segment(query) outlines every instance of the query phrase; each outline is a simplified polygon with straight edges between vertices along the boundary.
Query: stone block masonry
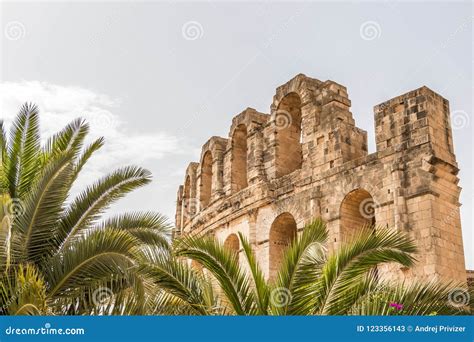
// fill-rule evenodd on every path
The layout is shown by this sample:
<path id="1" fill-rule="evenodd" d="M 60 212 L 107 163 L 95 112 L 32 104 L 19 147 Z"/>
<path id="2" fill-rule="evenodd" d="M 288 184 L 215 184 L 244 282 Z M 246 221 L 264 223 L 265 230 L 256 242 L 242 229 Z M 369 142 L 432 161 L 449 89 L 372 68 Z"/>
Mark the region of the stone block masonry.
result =
<path id="1" fill-rule="evenodd" d="M 367 132 L 356 127 L 350 108 L 351 104 L 345 87 L 332 81 L 320 81 L 300 74 L 276 89 L 269 115 L 249 108 L 233 118 L 228 138 L 212 137 L 204 144 L 199 162 L 191 162 L 186 170 L 183 185 L 178 188 L 175 235 L 190 234 L 213 234 L 233 251 L 242 252 L 236 233 L 241 232 L 248 238 L 267 277 L 273 278 L 280 264 L 283 251 L 309 221 L 320 216 L 326 223 L 329 233 L 328 250 L 336 248 L 349 239 L 364 225 L 388 226 L 411 235 L 417 243 L 419 251 L 416 266 L 408 270 L 391 265 L 383 268 L 379 273 L 388 278 L 429 280 L 442 279 L 466 282 L 466 276 L 459 207 L 458 168 L 454 151 L 448 101 L 425 86 L 375 106 L 376 153 L 367 154 Z"/>

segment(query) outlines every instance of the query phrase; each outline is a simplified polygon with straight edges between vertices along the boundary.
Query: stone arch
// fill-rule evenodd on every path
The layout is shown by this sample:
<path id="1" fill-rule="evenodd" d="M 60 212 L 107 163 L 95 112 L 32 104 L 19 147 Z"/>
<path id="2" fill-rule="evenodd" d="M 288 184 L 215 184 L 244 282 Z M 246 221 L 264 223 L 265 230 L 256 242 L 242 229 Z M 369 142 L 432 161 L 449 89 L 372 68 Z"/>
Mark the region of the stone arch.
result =
<path id="1" fill-rule="evenodd" d="M 281 267 L 283 255 L 285 251 L 297 235 L 297 224 L 292 214 L 285 212 L 276 217 L 271 226 L 269 236 L 269 279 L 274 280 L 280 267 Z"/>
<path id="2" fill-rule="evenodd" d="M 202 207 L 206 207 L 209 203 L 211 198 L 212 191 L 213 171 L 212 169 L 213 159 L 211 151 L 206 151 L 204 155 L 202 160 L 201 171 L 200 196 L 200 200 Z"/>
<path id="3" fill-rule="evenodd" d="M 301 112 L 302 102 L 300 96 L 295 92 L 291 92 L 283 97 L 279 104 L 275 113 L 276 133 L 276 174 L 277 178 L 288 174 L 302 167 L 302 110 Z"/>
<path id="4" fill-rule="evenodd" d="M 376 207 L 375 202 L 371 194 L 365 190 L 360 188 L 351 191 L 343 198 L 340 208 L 340 241 L 346 241 L 354 236 L 358 230 L 365 226 L 373 226 L 376 224 L 375 215 L 375 209 Z"/>
<path id="5" fill-rule="evenodd" d="M 232 136 L 232 152 L 231 173 L 231 177 L 232 191 L 237 192 L 247 187 L 248 186 L 247 173 L 247 154 L 248 150 L 247 143 L 247 127 L 243 124 L 241 124 L 236 127 Z"/>
<path id="6" fill-rule="evenodd" d="M 224 243 L 224 248 L 228 250 L 237 255 L 237 257 L 239 256 L 240 246 L 240 242 L 238 236 L 235 234 L 230 234 L 226 239 Z"/>

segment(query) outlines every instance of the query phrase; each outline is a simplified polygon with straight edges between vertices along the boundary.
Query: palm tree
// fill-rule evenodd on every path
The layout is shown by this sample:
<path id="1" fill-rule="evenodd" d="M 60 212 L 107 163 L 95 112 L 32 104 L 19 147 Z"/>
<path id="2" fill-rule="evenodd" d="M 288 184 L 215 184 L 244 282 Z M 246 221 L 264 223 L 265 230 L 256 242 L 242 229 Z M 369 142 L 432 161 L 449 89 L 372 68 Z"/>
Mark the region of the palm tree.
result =
<path id="1" fill-rule="evenodd" d="M 143 263 L 142 268 L 167 295 L 162 302 L 161 311 L 171 313 L 178 307 L 188 314 L 284 315 L 383 315 L 400 314 L 409 315 L 450 314 L 466 314 L 469 309 L 450 304 L 449 297 L 460 285 L 435 283 L 416 283 L 410 284 L 387 282 L 379 279 L 376 268 L 389 263 L 409 267 L 414 264 L 415 244 L 407 235 L 382 227 L 376 229 L 364 228 L 349 242 L 331 254 L 326 251 L 327 230 L 322 220 L 315 220 L 304 228 L 303 232 L 290 246 L 284 255 L 282 264 L 275 282 L 267 282 L 246 237 L 239 235 L 247 268 L 240 267 L 237 254 L 226 249 L 212 237 L 185 237 L 175 241 L 172 254 L 154 259 L 153 263 Z M 197 262 L 204 271 L 190 267 L 187 260 Z M 204 288 L 202 284 L 214 284 L 215 290 Z"/>
<path id="2" fill-rule="evenodd" d="M 3 121 L 0 121 L 0 274 L 0 314 L 107 314 L 146 313 L 154 302 L 146 298 L 156 292 L 156 287 L 135 269 L 146 256 L 142 247 L 154 248 L 157 254 L 168 248 L 171 228 L 162 215 L 151 212 L 127 213 L 104 220 L 100 218 L 110 205 L 130 192 L 149 183 L 151 179 L 150 171 L 137 167 L 130 166 L 118 169 L 89 186 L 73 198 L 71 189 L 81 170 L 93 154 L 103 146 L 104 141 L 101 137 L 84 148 L 83 144 L 90 127 L 81 119 L 75 120 L 41 146 L 38 108 L 30 104 L 24 104 L 14 122 L 8 139 Z"/>

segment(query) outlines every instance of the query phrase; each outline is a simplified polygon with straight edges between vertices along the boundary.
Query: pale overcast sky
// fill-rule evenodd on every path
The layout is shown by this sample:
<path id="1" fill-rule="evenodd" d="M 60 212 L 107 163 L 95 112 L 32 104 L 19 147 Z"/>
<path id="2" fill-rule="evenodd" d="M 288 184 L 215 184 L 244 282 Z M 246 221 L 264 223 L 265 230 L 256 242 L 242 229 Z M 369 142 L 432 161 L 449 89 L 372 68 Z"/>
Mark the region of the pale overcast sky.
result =
<path id="1" fill-rule="evenodd" d="M 75 117 L 83 116 L 92 123 L 92 136 L 105 135 L 107 148 L 92 160 L 81 180 L 81 186 L 120 165 L 134 163 L 150 169 L 155 177 L 153 183 L 118 203 L 112 210 L 158 210 L 173 219 L 177 186 L 183 182 L 185 168 L 190 161 L 197 161 L 202 144 L 212 135 L 227 136 L 232 117 L 249 106 L 268 114 L 275 88 L 300 73 L 322 80 L 331 79 L 346 86 L 352 101 L 352 110 L 357 126 L 368 131 L 369 152 L 375 152 L 373 106 L 410 90 L 426 85 L 450 101 L 454 132 L 455 150 L 461 170 L 461 209 L 467 266 L 474 269 L 473 224 L 473 177 L 472 62 L 472 2 L 411 3 L 407 2 L 261 2 L 227 3 L 213 1 L 196 3 L 106 1 L 69 3 L 1 2 L 1 70 L 0 81 L 1 117 L 9 121 L 15 115 L 20 104 L 26 101 L 36 101 L 42 111 L 42 130 L 50 135 Z"/>

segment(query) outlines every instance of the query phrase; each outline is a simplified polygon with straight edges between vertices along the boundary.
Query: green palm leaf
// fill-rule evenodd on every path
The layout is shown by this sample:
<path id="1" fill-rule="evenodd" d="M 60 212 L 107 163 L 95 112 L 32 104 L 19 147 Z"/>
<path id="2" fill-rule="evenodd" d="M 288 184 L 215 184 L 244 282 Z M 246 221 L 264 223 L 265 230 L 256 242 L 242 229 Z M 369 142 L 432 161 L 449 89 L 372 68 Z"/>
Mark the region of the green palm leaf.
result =
<path id="1" fill-rule="evenodd" d="M 415 244 L 407 235 L 388 228 L 378 228 L 374 230 L 365 226 L 355 237 L 351 242 L 344 245 L 333 255 L 329 257 L 322 270 L 322 274 L 317 289 L 316 311 L 322 314 L 340 314 L 346 311 L 351 304 L 360 296 L 361 284 L 370 284 L 373 282 L 367 280 L 367 274 L 379 264 L 394 262 L 410 268 L 413 264 L 414 260 L 413 254 L 416 250 Z"/>
<path id="2" fill-rule="evenodd" d="M 147 285 L 147 281 L 143 279 L 142 275 L 138 273 L 133 269 L 128 269 L 123 276 L 115 274 L 106 279 L 76 288 L 75 295 L 56 297 L 56 306 L 60 307 L 62 311 L 61 314 L 74 315 L 129 315 L 146 314 L 152 306 L 147 299 L 153 294 L 149 291 L 152 286 Z"/>
<path id="3" fill-rule="evenodd" d="M 79 237 L 84 230 L 90 227 L 111 204 L 136 188 L 146 185 L 151 181 L 151 175 L 149 171 L 138 167 L 126 167 L 115 171 L 111 174 L 106 176 L 93 185 L 89 187 L 76 198 L 67 210 L 60 223 L 59 235 L 58 238 L 62 243 L 61 248 L 69 245 L 75 239 Z"/>
<path id="4" fill-rule="evenodd" d="M 270 288 L 265 279 L 265 277 L 256 259 L 249 242 L 244 236 L 243 234 L 239 232 L 239 238 L 241 243 L 243 247 L 244 254 L 252 276 L 254 295 L 256 299 L 258 310 L 258 315 L 267 315 L 270 296 Z"/>
<path id="5" fill-rule="evenodd" d="M 470 313 L 469 308 L 469 301 L 472 296 L 465 287 L 465 284 L 443 283 L 433 281 L 428 283 L 415 282 L 408 284 L 402 282 L 398 284 L 382 283 L 358 299 L 349 310 L 348 313 L 352 315 L 467 315 Z M 397 304 L 401 309 L 397 308 L 391 304 Z"/>
<path id="6" fill-rule="evenodd" d="M 44 271 L 49 285 L 48 294 L 48 298 L 76 296 L 79 291 L 83 288 L 108 279 L 113 275 L 124 277 L 129 269 L 136 267 L 136 261 L 140 255 L 137 249 L 138 240 L 125 231 L 121 231 L 110 229 L 105 230 L 100 230 L 86 233 L 75 241 L 74 245 L 69 245 L 61 250 L 61 253 L 55 255 L 48 261 L 49 269 Z"/>
<path id="7" fill-rule="evenodd" d="M 10 194 L 12 198 L 21 198 L 29 189 L 35 178 L 39 161 L 40 145 L 39 125 L 38 108 L 34 105 L 26 103 L 22 107 L 17 117 L 13 123 L 10 140 L 11 144 L 9 147 L 9 158 L 7 166 L 7 174 L 9 185 Z"/>
<path id="8" fill-rule="evenodd" d="M 325 255 L 326 251 L 325 246 L 328 234 L 324 223 L 320 220 L 317 220 L 305 226 L 302 235 L 297 238 L 290 246 L 284 255 L 282 265 L 279 271 L 276 285 L 278 289 L 286 289 L 288 292 L 287 297 L 284 302 L 275 304 L 272 309 L 275 313 L 282 314 L 308 314 L 314 301 L 314 284 L 316 279 L 320 276 L 322 267 L 326 259 Z"/>
<path id="9" fill-rule="evenodd" d="M 73 182 L 78 176 L 83 167 L 86 163 L 96 151 L 100 149 L 104 144 L 104 137 L 103 139 L 102 137 L 97 139 L 92 143 L 86 147 L 82 154 L 77 158 L 77 163 L 76 161 L 75 167 L 72 178 Z"/>
<path id="10" fill-rule="evenodd" d="M 45 164 L 53 156 L 59 153 L 69 152 L 75 157 L 77 156 L 81 149 L 85 138 L 89 131 L 89 125 L 85 123 L 83 119 L 76 119 L 70 123 L 58 133 L 48 139 L 43 150 L 42 159 L 43 159 L 42 163 Z"/>
<path id="11" fill-rule="evenodd" d="M 255 299 L 250 287 L 250 281 L 245 271 L 240 268 L 236 254 L 231 252 L 226 249 L 214 239 L 209 237 L 186 237 L 176 243 L 176 255 L 185 257 L 198 262 L 205 268 L 215 277 L 233 310 L 238 315 L 247 315 L 256 313 Z"/>
<path id="12" fill-rule="evenodd" d="M 114 217 L 108 219 L 101 223 L 93 229 L 103 229 L 112 228 L 120 230 L 125 230 L 137 238 L 142 244 L 150 244 L 165 248 L 169 248 L 172 227 L 168 222 L 167 218 L 160 214 L 152 212 L 139 212 L 135 213 L 127 213 Z"/>
<path id="13" fill-rule="evenodd" d="M 167 296 L 162 296 L 160 305 L 162 310 L 166 309 L 172 312 L 177 312 L 183 310 L 183 306 L 187 308 L 186 312 L 201 315 L 207 315 L 213 312 L 215 305 L 215 300 L 209 280 L 204 278 L 193 269 L 187 266 L 184 262 L 177 259 L 171 255 L 156 252 L 153 248 L 149 248 L 146 261 L 140 267 L 140 271 L 144 273 L 153 280 L 156 285 L 168 294 Z"/>
<path id="14" fill-rule="evenodd" d="M 15 219 L 14 226 L 21 235 L 20 244 L 16 249 L 22 251 L 21 258 L 27 261 L 38 263 L 45 257 L 53 252 L 52 247 L 58 244 L 54 239 L 58 223 L 63 211 L 63 204 L 67 196 L 69 188 L 69 180 L 72 168 L 71 159 L 71 155 L 61 155 L 47 165 L 41 174 L 37 183 L 33 186 L 24 202 L 24 212 Z"/>

